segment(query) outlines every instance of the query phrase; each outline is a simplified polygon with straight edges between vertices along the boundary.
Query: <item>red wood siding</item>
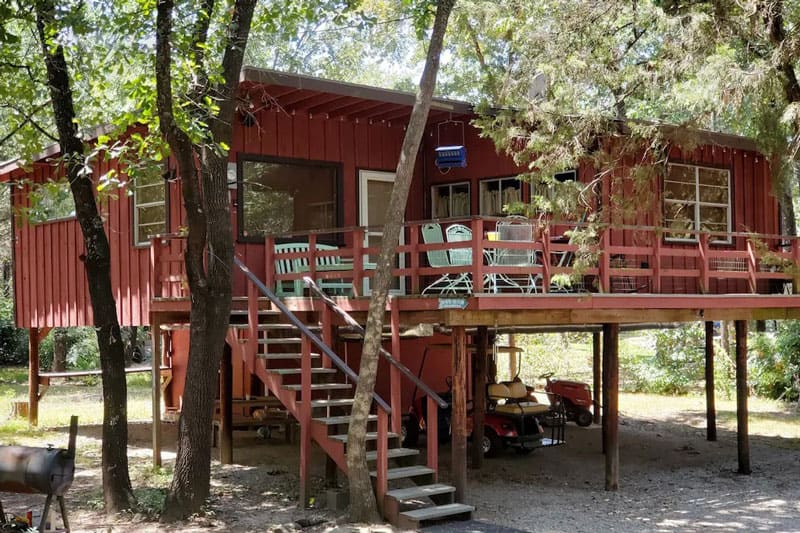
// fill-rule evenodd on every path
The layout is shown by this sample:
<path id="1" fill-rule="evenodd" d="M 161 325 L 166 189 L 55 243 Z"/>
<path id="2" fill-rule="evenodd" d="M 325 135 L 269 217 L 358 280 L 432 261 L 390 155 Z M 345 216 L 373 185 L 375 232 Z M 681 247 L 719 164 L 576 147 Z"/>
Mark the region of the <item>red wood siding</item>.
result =
<path id="1" fill-rule="evenodd" d="M 59 327 L 92 325 L 93 317 L 84 266 L 80 258 L 84 253 L 83 237 L 76 219 L 71 218 L 37 224 L 32 224 L 16 212 L 15 217 L 15 270 L 16 324 L 21 327 Z M 112 262 L 111 277 L 120 325 L 144 325 L 148 322 L 150 275 L 149 248 L 133 247 L 131 201 L 122 189 L 118 199 L 111 199 L 100 206 L 111 248 Z M 57 177 L 56 168 L 46 164 L 37 164 L 28 175 L 19 170 L 14 171 L 10 179 L 18 180 L 24 177 L 40 182 Z M 13 202 L 15 209 L 29 206 L 28 198 L 29 186 L 14 189 Z M 96 177 L 116 166 L 114 162 L 103 162 L 96 165 Z"/>

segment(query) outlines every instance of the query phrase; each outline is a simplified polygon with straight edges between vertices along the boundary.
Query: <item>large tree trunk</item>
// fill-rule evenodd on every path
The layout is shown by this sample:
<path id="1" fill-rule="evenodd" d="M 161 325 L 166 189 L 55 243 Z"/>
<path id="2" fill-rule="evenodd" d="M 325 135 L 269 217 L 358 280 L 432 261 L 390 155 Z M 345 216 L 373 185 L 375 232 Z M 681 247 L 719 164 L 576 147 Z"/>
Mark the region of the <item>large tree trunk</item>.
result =
<path id="1" fill-rule="evenodd" d="M 350 519 L 355 522 L 372 522 L 378 520 L 377 508 L 367 465 L 365 445 L 367 424 L 377 372 L 379 351 L 387 297 L 392 279 L 391 271 L 395 256 L 417 154 L 426 124 L 436 82 L 442 46 L 449 16 L 456 0 L 439 0 L 425 65 L 416 99 L 402 147 L 383 232 L 381 247 L 373 282 L 358 380 L 348 433 L 348 446 L 347 461 L 350 492 Z M 391 413 L 396 417 L 401 413 Z"/>
<path id="2" fill-rule="evenodd" d="M 184 518 L 200 510 L 210 491 L 210 435 L 218 370 L 224 347 L 231 307 L 233 243 L 227 185 L 227 153 L 220 147 L 231 144 L 234 99 L 256 0 L 237 0 L 229 27 L 229 38 L 222 62 L 222 83 L 212 88 L 200 88 L 194 96 L 210 96 L 220 106 L 217 115 L 202 118 L 211 126 L 202 145 L 193 145 L 187 134 L 179 128 L 173 114 L 174 105 L 171 87 L 170 39 L 172 31 L 172 0 L 159 0 L 157 11 L 157 47 L 156 70 L 158 107 L 162 133 L 169 144 L 179 166 L 188 230 L 185 263 L 191 298 L 190 345 L 183 408 L 180 420 L 178 450 L 173 477 L 162 520 L 169 521 Z M 210 16 L 200 18 L 193 37 L 195 65 L 201 65 Z M 213 8 L 213 0 L 205 2 L 209 13 Z M 199 172 L 194 163 L 197 159 L 200 164 Z M 198 79 L 207 79 L 200 71 Z"/>
<path id="3" fill-rule="evenodd" d="M 55 26 L 55 9 L 53 0 L 41 0 L 35 3 L 38 34 L 42 47 L 56 126 L 63 159 L 85 245 L 85 266 L 100 355 L 104 408 L 102 435 L 102 462 L 104 499 L 106 512 L 111 513 L 131 508 L 135 501 L 129 477 L 127 453 L 128 432 L 126 404 L 127 390 L 124 366 L 124 350 L 110 278 L 110 252 L 109 243 L 96 204 L 92 179 L 82 176 L 84 146 L 78 135 L 70 81 L 67 65 L 62 47 L 56 44 L 59 31 Z"/>
<path id="4" fill-rule="evenodd" d="M 52 331 L 53 339 L 53 358 L 51 366 L 51 371 L 56 372 L 63 372 L 66 370 L 67 356 L 67 342 L 66 330 L 63 328 L 56 328 Z"/>

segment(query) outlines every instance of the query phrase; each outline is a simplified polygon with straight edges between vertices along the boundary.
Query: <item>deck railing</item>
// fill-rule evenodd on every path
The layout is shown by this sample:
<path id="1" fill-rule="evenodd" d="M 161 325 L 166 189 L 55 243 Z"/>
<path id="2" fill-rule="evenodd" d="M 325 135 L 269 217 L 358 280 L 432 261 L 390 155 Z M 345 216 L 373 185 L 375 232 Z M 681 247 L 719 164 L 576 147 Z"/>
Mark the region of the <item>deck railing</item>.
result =
<path id="1" fill-rule="evenodd" d="M 498 218 L 474 217 L 473 218 L 407 222 L 404 227 L 403 240 L 397 247 L 398 257 L 393 273 L 399 294 L 418 295 L 434 281 L 444 275 L 467 274 L 472 290 L 459 290 L 463 293 L 515 292 L 513 288 L 498 288 L 490 282 L 498 276 L 513 278 L 529 277 L 535 280 L 532 293 L 562 292 L 635 293 L 667 294 L 678 293 L 722 294 L 729 293 L 774 293 L 789 290 L 784 284 L 798 279 L 800 260 L 800 241 L 797 237 L 739 232 L 728 233 L 681 230 L 681 241 L 667 239 L 670 230 L 658 227 L 615 225 L 596 225 L 593 229 L 596 238 L 581 245 L 551 234 L 550 228 L 566 229 L 580 225 L 573 223 L 550 224 L 537 230 L 532 241 L 509 241 L 489 240 L 487 233 L 494 231 Z M 365 246 L 366 227 L 351 227 L 266 237 L 263 249 L 265 270 L 256 273 L 270 288 L 281 282 L 300 282 L 306 276 L 317 281 L 337 281 L 336 286 L 346 286 L 345 296 L 363 296 L 367 293 L 379 248 Z M 154 298 L 180 298 L 188 295 L 183 275 L 183 237 L 176 235 L 154 237 L 151 251 Z M 443 230 L 454 223 L 470 227 L 472 240 L 436 243 L 423 243 L 421 226 L 430 223 L 438 223 Z M 472 262 L 430 266 L 429 253 L 443 251 L 451 257 L 454 250 L 471 251 Z M 526 251 L 534 260 L 525 265 L 504 265 L 487 259 L 503 250 Z M 308 244 L 302 251 L 275 254 L 275 242 Z M 276 270 L 277 259 L 294 261 L 304 268 Z M 337 247 L 318 248 L 323 243 Z M 335 257 L 335 268 L 329 265 Z"/>

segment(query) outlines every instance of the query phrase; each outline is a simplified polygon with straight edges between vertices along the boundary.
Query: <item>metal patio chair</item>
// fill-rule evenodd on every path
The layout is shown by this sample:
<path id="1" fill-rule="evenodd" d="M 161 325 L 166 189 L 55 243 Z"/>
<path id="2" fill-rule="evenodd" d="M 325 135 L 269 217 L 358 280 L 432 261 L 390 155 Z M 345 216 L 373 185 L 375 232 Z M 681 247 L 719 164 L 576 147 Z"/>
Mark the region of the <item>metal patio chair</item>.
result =
<path id="1" fill-rule="evenodd" d="M 533 243 L 533 223 L 525 217 L 517 216 L 510 216 L 498 221 L 496 225 L 499 241 L 508 241 Z M 540 276 L 530 273 L 526 274 L 495 274 L 493 280 L 493 291 L 497 292 L 505 287 L 525 293 L 537 293 L 537 282 Z M 495 253 L 493 264 L 499 266 L 532 267 L 538 265 L 535 250 L 511 249 L 498 248 Z"/>
<path id="2" fill-rule="evenodd" d="M 450 293 L 472 292 L 472 282 L 468 273 L 448 273 L 444 274 L 438 279 L 423 289 L 422 294 L 436 292 L 441 294 Z M 463 252 L 463 250 L 428 250 L 426 254 L 429 266 L 435 268 L 446 268 L 454 266 L 452 252 Z M 429 223 L 420 226 L 424 244 L 440 244 L 445 242 L 440 224 Z M 471 265 L 471 250 L 468 250 L 470 258 Z M 448 227 L 448 242 L 450 233 Z M 460 258 L 458 253 L 455 258 Z M 463 261 L 463 256 L 459 259 Z"/>

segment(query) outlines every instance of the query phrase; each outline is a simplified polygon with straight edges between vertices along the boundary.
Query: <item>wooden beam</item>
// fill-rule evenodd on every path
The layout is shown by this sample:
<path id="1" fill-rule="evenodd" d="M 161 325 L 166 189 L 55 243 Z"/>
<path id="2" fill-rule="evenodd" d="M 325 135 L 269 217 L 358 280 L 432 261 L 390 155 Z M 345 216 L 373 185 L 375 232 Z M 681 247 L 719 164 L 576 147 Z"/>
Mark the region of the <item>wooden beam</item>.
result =
<path id="1" fill-rule="evenodd" d="M 488 330 L 487 326 L 480 326 L 477 331 L 476 340 L 477 349 L 473 357 L 473 396 L 474 400 L 472 444 L 472 460 L 471 465 L 473 469 L 481 469 L 483 465 L 483 450 L 484 428 L 486 405 L 486 396 L 488 357 Z"/>
<path id="2" fill-rule="evenodd" d="M 707 426 L 707 441 L 717 441 L 717 435 L 715 401 L 714 359 L 714 342 L 713 344 L 714 323 L 710 321 L 705 321 L 705 380 L 706 402 Z"/>
<path id="3" fill-rule="evenodd" d="M 736 384 L 737 406 L 737 438 L 738 460 L 738 473 L 747 475 L 751 474 L 749 437 L 748 430 L 748 397 L 747 374 L 747 321 L 736 320 L 735 324 L 736 348 Z"/>
<path id="4" fill-rule="evenodd" d="M 452 463 L 451 470 L 452 482 L 456 489 L 455 496 L 455 502 L 464 502 L 466 498 L 467 438 L 466 409 L 466 388 L 467 360 L 466 333 L 464 327 L 453 327 L 453 349 L 452 372 L 453 376 L 452 399 L 452 440 L 451 453 Z M 434 434 L 427 438 L 437 438 Z"/>
<path id="5" fill-rule="evenodd" d="M 592 367 L 593 371 L 593 422 L 598 425 L 601 421 L 600 409 L 601 407 L 600 393 L 601 387 L 601 336 L 599 332 L 594 332 L 592 335 L 593 351 L 593 363 Z"/>
<path id="6" fill-rule="evenodd" d="M 220 450 L 220 464 L 233 464 L 233 417 L 232 406 L 233 386 L 233 371 L 231 349 L 226 343 L 220 365 Z"/>
<path id="7" fill-rule="evenodd" d="M 607 391 L 607 416 L 605 466 L 605 490 L 610 491 L 617 491 L 619 484 L 619 477 L 618 402 L 619 367 L 618 360 L 618 339 L 619 325 L 609 323 L 607 331 L 609 339 L 604 343 L 608 348 L 608 352 L 603 354 L 603 359 L 609 358 L 607 366 L 608 372 L 608 380 L 604 384 L 604 391 Z M 604 332 L 604 342 L 606 333 Z"/>
<path id="8" fill-rule="evenodd" d="M 161 375 L 160 368 L 162 364 L 162 336 L 161 325 L 159 317 L 157 313 L 151 313 L 150 318 L 152 342 L 153 346 L 151 361 L 152 366 L 151 375 L 152 424 L 152 442 L 153 464 L 154 468 L 158 468 L 162 465 L 161 452 Z"/>
<path id="9" fill-rule="evenodd" d="M 30 328 L 29 333 L 29 392 L 28 421 L 31 426 L 38 426 L 38 421 L 39 383 L 40 357 L 39 352 L 39 328 Z"/>

